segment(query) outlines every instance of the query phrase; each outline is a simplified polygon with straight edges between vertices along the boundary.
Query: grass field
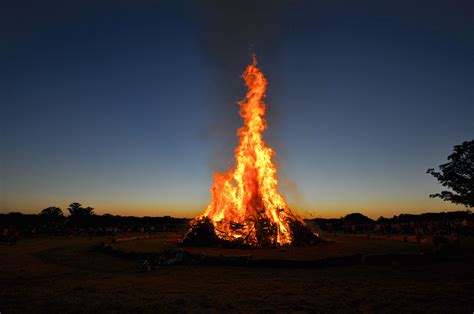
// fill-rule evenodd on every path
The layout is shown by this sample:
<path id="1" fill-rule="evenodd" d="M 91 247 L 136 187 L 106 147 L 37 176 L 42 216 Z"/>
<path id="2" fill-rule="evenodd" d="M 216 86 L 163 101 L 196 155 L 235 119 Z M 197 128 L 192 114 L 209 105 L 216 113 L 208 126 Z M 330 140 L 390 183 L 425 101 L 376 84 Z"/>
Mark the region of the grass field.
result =
<path id="1" fill-rule="evenodd" d="M 146 273 L 136 272 L 137 261 L 121 259 L 90 250 L 92 246 L 104 240 L 99 238 L 93 240 L 83 239 L 41 238 L 21 241 L 15 246 L 0 245 L 0 313 L 51 312 L 203 312 L 387 312 L 472 313 L 474 309 L 474 268 L 472 259 L 426 265 L 386 265 L 382 266 L 366 265 L 344 266 L 313 269 L 257 268 L 211 266 L 168 266 Z M 396 241 L 346 237 L 339 236 L 337 240 L 339 244 L 332 248 L 328 245 L 314 248 L 341 254 L 346 249 L 365 250 L 369 252 L 384 250 L 390 251 L 399 250 L 418 251 L 420 246 Z M 121 243 L 124 249 L 136 248 L 154 250 L 160 240 L 143 240 Z M 165 247 L 169 241 L 160 241 Z"/>
<path id="2" fill-rule="evenodd" d="M 349 235 L 340 234 L 324 236 L 329 241 L 318 246 L 298 247 L 290 247 L 278 249 L 271 248 L 267 249 L 224 249 L 217 247 L 186 247 L 185 249 L 193 253 L 204 252 L 209 255 L 217 256 L 221 255 L 226 256 L 236 256 L 249 255 L 254 258 L 261 259 L 269 258 L 274 259 L 299 260 L 315 260 L 333 256 L 348 256 L 358 254 L 417 254 L 432 251 L 432 246 L 416 244 L 411 242 L 407 243 L 394 239 L 367 238 L 361 236 L 357 237 Z M 136 241 L 126 241 L 113 244 L 114 248 L 119 249 L 125 252 L 132 252 L 155 253 L 165 249 L 175 248 L 180 238 L 173 234 L 164 234 L 164 236 L 156 239 L 151 239 Z"/>

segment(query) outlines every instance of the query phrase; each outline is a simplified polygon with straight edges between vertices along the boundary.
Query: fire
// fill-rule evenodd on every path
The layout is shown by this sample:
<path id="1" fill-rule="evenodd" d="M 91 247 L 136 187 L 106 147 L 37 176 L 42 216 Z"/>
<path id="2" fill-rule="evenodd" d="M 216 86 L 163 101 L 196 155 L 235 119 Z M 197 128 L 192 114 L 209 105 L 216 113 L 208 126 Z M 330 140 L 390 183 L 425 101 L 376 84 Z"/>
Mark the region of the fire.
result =
<path id="1" fill-rule="evenodd" d="M 284 198 L 278 191 L 277 169 L 271 160 L 276 154 L 265 142 L 262 135 L 267 126 L 264 116 L 267 107 L 263 101 L 267 85 L 267 80 L 257 65 L 256 57 L 253 55 L 253 63 L 246 68 L 242 76 L 248 89 L 245 98 L 238 103 L 240 107 L 240 116 L 244 119 L 244 124 L 237 132 L 239 143 L 235 150 L 235 168 L 229 170 L 225 173 L 216 173 L 211 190 L 212 200 L 203 214 L 196 219 L 198 221 L 208 217 L 213 224 L 217 237 L 222 240 L 239 241 L 250 246 L 284 245 L 292 244 L 293 238 L 291 223 L 297 221 L 301 224 L 303 223 L 290 211 Z"/>

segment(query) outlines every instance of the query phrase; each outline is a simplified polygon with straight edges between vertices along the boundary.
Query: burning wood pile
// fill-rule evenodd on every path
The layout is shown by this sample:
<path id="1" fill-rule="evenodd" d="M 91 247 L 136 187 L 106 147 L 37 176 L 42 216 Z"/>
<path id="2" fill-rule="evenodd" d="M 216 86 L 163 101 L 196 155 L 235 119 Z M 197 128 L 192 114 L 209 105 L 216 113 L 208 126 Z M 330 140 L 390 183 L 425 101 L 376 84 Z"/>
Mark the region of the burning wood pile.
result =
<path id="1" fill-rule="evenodd" d="M 244 125 L 238 130 L 239 144 L 235 150 L 235 168 L 229 170 L 225 173 L 216 173 L 211 190 L 212 199 L 204 213 L 193 220 L 183 240 L 183 244 L 206 245 L 220 242 L 232 245 L 258 247 L 273 247 L 277 246 L 311 244 L 319 241 L 319 236 L 309 230 L 301 219 L 289 210 L 285 200 L 278 191 L 277 169 L 271 160 L 276 153 L 264 142 L 262 134 L 267 127 L 264 117 L 266 108 L 262 99 L 265 95 L 267 82 L 263 74 L 256 66 L 256 59 L 254 55 L 253 63 L 246 68 L 243 75 L 248 90 L 244 99 L 239 102 L 240 114 L 244 121 Z"/>

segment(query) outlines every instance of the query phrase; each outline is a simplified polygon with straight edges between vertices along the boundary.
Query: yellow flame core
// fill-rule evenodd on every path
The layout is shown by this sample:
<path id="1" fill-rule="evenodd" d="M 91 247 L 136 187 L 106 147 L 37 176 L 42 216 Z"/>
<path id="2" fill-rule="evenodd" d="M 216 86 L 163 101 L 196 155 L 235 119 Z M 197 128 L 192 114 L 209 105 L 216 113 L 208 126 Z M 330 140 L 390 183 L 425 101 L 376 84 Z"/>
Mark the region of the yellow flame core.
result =
<path id="1" fill-rule="evenodd" d="M 243 75 L 248 90 L 244 99 L 239 102 L 240 114 L 244 121 L 244 125 L 238 130 L 239 144 L 235 151 L 236 164 L 234 169 L 230 169 L 225 173 L 216 173 L 211 190 L 212 199 L 206 210 L 201 217 L 209 217 L 214 224 L 218 237 L 225 240 L 244 238 L 249 245 L 258 245 L 258 232 L 256 226 L 262 218 L 269 219 L 276 229 L 272 236 L 271 241 L 280 245 L 290 244 L 292 240 L 289 224 L 289 219 L 297 219 L 288 208 L 286 202 L 277 189 L 278 184 L 276 167 L 272 162 L 272 158 L 275 154 L 273 150 L 265 144 L 262 134 L 267 127 L 264 117 L 266 108 L 262 99 L 265 95 L 267 82 L 263 74 L 256 66 L 257 62 L 254 55 L 253 63 L 246 68 Z"/>

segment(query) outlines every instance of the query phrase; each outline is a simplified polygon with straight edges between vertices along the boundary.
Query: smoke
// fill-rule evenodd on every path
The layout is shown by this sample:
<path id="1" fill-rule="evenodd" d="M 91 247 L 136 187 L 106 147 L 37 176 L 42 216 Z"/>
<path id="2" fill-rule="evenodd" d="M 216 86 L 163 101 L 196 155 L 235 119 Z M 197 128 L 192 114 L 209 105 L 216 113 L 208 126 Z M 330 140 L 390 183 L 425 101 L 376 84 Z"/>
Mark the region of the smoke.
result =
<path id="1" fill-rule="evenodd" d="M 212 102 L 214 116 L 212 123 L 204 133 L 206 137 L 215 144 L 215 151 L 211 158 L 212 170 L 216 171 L 216 166 L 221 171 L 227 169 L 233 161 L 233 150 L 237 142 L 236 130 L 243 124 L 238 114 L 237 101 L 243 98 L 245 91 L 244 83 L 240 76 L 245 68 L 251 61 L 252 52 L 256 54 L 260 64 L 268 65 L 272 63 L 279 45 L 284 22 L 283 0 L 264 0 L 260 1 L 250 0 L 228 1 L 216 0 L 198 1 L 199 7 L 196 8 L 200 49 L 204 63 L 214 71 L 215 79 L 215 90 Z"/>
<path id="2" fill-rule="evenodd" d="M 253 50 L 266 56 L 270 55 L 278 45 L 283 18 L 282 1 L 269 0 L 257 1 L 242 0 L 236 1 L 208 0 L 202 2 L 200 18 L 201 27 L 200 32 L 200 40 L 203 56 L 205 60 L 219 67 L 220 71 L 239 71 L 250 61 L 249 52 Z"/>
<path id="3" fill-rule="evenodd" d="M 287 201 L 292 204 L 289 205 L 291 205 L 295 204 L 296 206 L 300 206 L 305 203 L 305 201 L 304 197 L 299 188 L 298 184 L 293 180 L 287 176 L 280 172 L 279 174 L 280 184 L 281 190 L 285 192 L 287 199 Z"/>

